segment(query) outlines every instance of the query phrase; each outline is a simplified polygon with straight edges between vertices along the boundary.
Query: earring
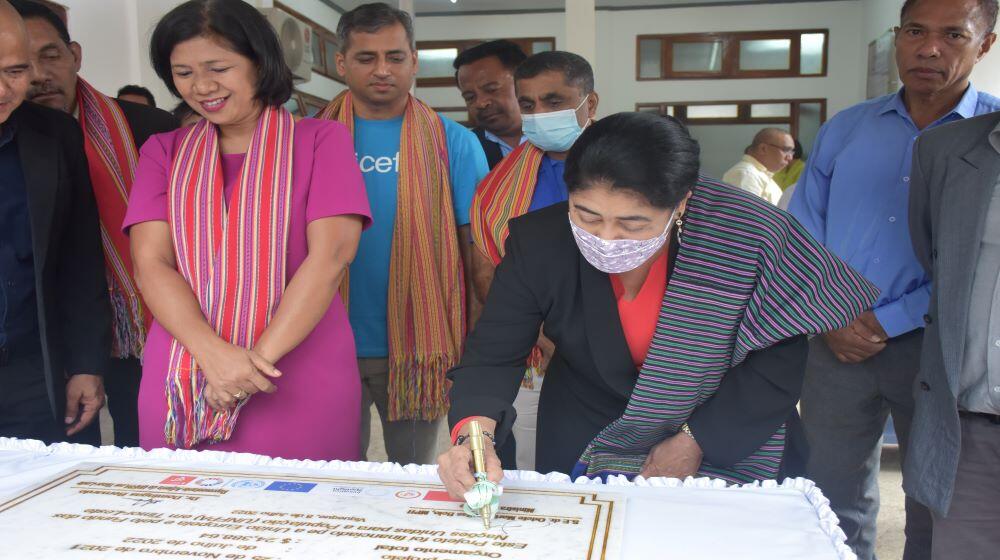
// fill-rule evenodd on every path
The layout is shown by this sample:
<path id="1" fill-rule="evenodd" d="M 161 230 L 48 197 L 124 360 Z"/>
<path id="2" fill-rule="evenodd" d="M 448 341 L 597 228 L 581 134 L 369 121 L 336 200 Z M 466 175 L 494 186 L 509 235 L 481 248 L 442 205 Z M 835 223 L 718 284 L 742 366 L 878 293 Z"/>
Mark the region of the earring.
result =
<path id="1" fill-rule="evenodd" d="M 679 240 L 683 232 L 683 227 L 684 223 L 683 216 L 677 218 L 675 222 L 677 239 L 678 238 Z"/>

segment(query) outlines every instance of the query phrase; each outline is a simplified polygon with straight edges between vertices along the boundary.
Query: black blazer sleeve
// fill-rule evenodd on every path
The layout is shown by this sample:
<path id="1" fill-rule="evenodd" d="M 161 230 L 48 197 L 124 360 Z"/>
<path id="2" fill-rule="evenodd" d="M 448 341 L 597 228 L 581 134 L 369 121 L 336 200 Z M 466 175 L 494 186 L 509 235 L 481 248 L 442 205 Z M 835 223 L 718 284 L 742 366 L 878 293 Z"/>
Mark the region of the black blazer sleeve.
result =
<path id="1" fill-rule="evenodd" d="M 69 174 L 67 184 L 71 198 L 67 223 L 60 241 L 57 281 L 62 338 L 66 354 L 65 366 L 67 374 L 104 374 L 111 351 L 111 323 L 109 297 L 105 277 L 105 269 L 98 214 L 92 187 L 80 129 L 70 120 L 70 126 L 61 126 L 58 131 Z"/>
<path id="2" fill-rule="evenodd" d="M 116 100 L 124 115 L 133 136 L 137 149 L 140 149 L 150 136 L 179 128 L 180 122 L 170 113 L 163 110 L 143 105 L 120 100 Z"/>
<path id="3" fill-rule="evenodd" d="M 507 238 L 505 257 L 498 267 L 482 315 L 466 342 L 465 350 L 460 364 L 449 372 L 448 377 L 453 383 L 450 391 L 451 405 L 449 421 L 452 426 L 464 418 L 471 416 L 485 416 L 497 421 L 496 446 L 502 446 L 517 416 L 512 404 L 518 392 L 528 356 L 537 339 L 544 315 L 526 280 L 523 257 L 515 235 Z"/>
<path id="4" fill-rule="evenodd" d="M 746 360 L 726 373 L 716 393 L 707 401 L 693 411 L 687 423 L 704 454 L 704 459 L 716 466 L 727 467 L 745 458 L 758 449 L 791 417 L 797 417 L 795 406 L 800 397 L 808 351 L 807 338 L 803 335 L 787 339 L 766 349 L 750 354 Z"/>

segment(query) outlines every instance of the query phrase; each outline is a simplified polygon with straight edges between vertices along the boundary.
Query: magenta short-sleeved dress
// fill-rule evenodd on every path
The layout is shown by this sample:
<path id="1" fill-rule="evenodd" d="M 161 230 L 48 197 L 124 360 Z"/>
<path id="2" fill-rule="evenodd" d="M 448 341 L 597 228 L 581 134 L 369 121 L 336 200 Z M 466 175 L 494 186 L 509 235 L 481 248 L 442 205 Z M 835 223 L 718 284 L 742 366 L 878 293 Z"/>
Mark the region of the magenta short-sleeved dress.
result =
<path id="1" fill-rule="evenodd" d="M 231 440 L 214 444 L 202 444 L 199 449 L 246 452 L 291 459 L 359 460 L 360 385 L 354 340 L 344 305 L 338 293 L 320 322 L 305 340 L 275 365 L 284 375 L 275 381 L 278 389 L 274 394 L 258 393 L 242 408 Z M 296 123 L 293 142 L 292 195 L 287 258 L 287 281 L 291 279 L 307 256 L 306 225 L 313 220 L 340 215 L 361 215 L 367 227 L 370 223 L 370 211 L 361 173 L 357 165 L 351 136 L 344 125 L 331 121 L 303 119 Z M 173 158 L 186 129 L 153 136 L 143 145 L 123 229 L 146 221 L 168 221 L 167 187 Z M 145 449 L 166 447 L 164 427 L 167 412 L 165 386 L 171 336 L 154 320 L 145 345 L 139 400 L 140 445 Z M 226 200 L 230 200 L 245 154 L 223 154 L 222 161 Z"/>

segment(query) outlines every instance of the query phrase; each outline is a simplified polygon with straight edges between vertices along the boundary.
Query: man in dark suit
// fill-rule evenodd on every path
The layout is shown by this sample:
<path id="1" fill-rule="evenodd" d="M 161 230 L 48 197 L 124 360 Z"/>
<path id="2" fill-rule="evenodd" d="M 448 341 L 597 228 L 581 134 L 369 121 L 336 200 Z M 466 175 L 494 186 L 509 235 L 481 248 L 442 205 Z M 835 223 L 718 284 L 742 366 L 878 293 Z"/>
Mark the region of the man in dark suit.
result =
<path id="1" fill-rule="evenodd" d="M 490 169 L 494 168 L 500 161 L 522 142 L 521 118 L 514 87 L 514 69 L 528 57 L 517 44 L 506 40 L 495 40 L 472 47 L 460 53 L 453 63 L 456 73 L 456 83 L 467 106 L 470 116 L 477 125 L 472 129 L 485 151 Z"/>
<path id="2" fill-rule="evenodd" d="M 932 279 L 933 287 L 926 322 L 919 375 L 914 390 L 916 405 L 910 442 L 911 451 L 904 464 L 905 492 L 929 507 L 933 513 L 932 558 L 994 559 L 1000 549 L 1000 483 L 996 477 L 1000 447 L 1000 217 L 1000 111 L 930 130 L 916 142 L 910 186 L 910 228 L 914 251 Z"/>
<path id="3" fill-rule="evenodd" d="M 176 129 L 180 124 L 170 113 L 148 106 L 109 98 L 98 92 L 78 76 L 82 60 L 82 48 L 78 43 L 71 41 L 65 24 L 48 6 L 29 0 L 13 0 L 13 4 L 24 19 L 28 31 L 30 50 L 37 70 L 27 97 L 30 101 L 73 114 L 83 127 L 91 176 L 103 228 L 107 234 L 104 245 L 113 305 L 113 332 L 112 359 L 104 378 L 109 401 L 109 410 L 114 421 L 115 445 L 122 447 L 138 446 L 137 400 L 141 371 L 139 359 L 145 336 L 146 313 L 131 278 L 131 265 L 127 238 L 119 232 L 126 201 L 120 194 L 130 192 L 132 177 L 129 161 L 135 162 L 138 148 L 153 134 Z M 121 121 L 109 112 L 118 109 L 129 130 L 118 130 L 114 124 Z M 101 146 L 120 146 L 117 154 L 112 150 L 100 151 Z"/>
<path id="4" fill-rule="evenodd" d="M 23 102 L 31 74 L 25 26 L 11 6 L 0 0 L 0 436 L 40 439 L 52 443 L 91 428 L 105 397 L 100 374 L 105 368 L 109 351 L 110 317 L 100 244 L 98 220 L 79 129 L 67 115 Z"/>

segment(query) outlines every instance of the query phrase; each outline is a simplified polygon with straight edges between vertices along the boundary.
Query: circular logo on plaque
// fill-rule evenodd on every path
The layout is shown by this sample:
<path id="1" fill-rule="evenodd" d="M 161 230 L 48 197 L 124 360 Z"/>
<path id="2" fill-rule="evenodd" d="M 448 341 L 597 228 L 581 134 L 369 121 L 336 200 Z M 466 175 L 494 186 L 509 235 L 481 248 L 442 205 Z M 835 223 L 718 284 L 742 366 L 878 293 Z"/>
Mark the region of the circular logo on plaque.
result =
<path id="1" fill-rule="evenodd" d="M 265 486 L 265 482 L 260 480 L 252 479 L 240 479 L 242 480 L 237 480 L 231 483 L 230 487 L 234 488 L 249 489 L 257 489 L 261 488 Z"/>
<path id="2" fill-rule="evenodd" d="M 202 487 L 214 487 L 221 486 L 225 483 L 225 479 L 214 477 L 210 477 L 206 478 L 202 478 L 195 481 L 195 484 Z"/>
<path id="3" fill-rule="evenodd" d="M 414 499 L 419 497 L 423 494 L 421 492 L 413 490 L 402 490 L 395 493 L 395 497 L 402 499 Z"/>
<path id="4" fill-rule="evenodd" d="M 362 493 L 366 495 L 371 496 L 378 497 L 387 495 L 390 492 L 386 489 L 381 487 L 367 487 L 363 489 Z"/>

